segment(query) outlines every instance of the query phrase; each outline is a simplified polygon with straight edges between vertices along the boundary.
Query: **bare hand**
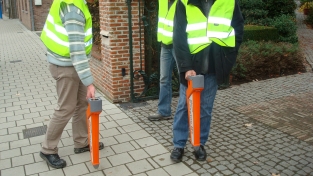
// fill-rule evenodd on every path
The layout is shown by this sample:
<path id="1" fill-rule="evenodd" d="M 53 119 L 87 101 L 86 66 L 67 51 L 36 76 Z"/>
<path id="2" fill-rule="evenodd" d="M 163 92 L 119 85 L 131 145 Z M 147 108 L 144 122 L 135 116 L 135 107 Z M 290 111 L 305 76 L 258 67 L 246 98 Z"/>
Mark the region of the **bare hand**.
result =
<path id="1" fill-rule="evenodd" d="M 91 85 L 87 86 L 87 98 L 86 96 L 87 99 L 91 98 L 95 98 L 95 88 L 92 83 Z"/>
<path id="2" fill-rule="evenodd" d="M 190 70 L 186 72 L 185 75 L 185 79 L 186 79 L 190 76 L 196 76 L 196 72 L 194 70 Z"/>

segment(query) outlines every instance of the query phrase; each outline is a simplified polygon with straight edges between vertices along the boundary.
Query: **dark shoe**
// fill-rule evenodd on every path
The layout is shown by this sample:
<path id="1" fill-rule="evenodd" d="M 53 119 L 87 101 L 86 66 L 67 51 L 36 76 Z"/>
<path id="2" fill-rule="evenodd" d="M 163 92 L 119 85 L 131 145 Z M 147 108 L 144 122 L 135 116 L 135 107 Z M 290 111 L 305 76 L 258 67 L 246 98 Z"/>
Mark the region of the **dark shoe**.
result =
<path id="1" fill-rule="evenodd" d="M 170 157 L 172 161 L 177 162 L 181 162 L 182 160 L 182 159 L 184 152 L 184 148 L 177 148 L 175 147 L 171 153 Z"/>
<path id="2" fill-rule="evenodd" d="M 40 157 L 45 160 L 48 164 L 49 165 L 52 167 L 57 169 L 66 167 L 66 161 L 62 159 L 61 160 L 58 154 L 43 154 L 41 151 L 40 153 Z"/>
<path id="3" fill-rule="evenodd" d="M 166 120 L 170 119 L 172 117 L 170 116 L 164 116 L 158 113 L 151 115 L 147 118 L 151 121 Z"/>
<path id="4" fill-rule="evenodd" d="M 207 157 L 207 155 L 203 145 L 200 145 L 199 149 L 198 149 L 193 152 L 195 156 L 196 160 L 201 161 L 205 161 Z"/>
<path id="5" fill-rule="evenodd" d="M 76 154 L 83 153 L 89 151 L 90 151 L 89 145 L 85 146 L 87 147 L 79 148 L 74 148 L 74 153 Z M 99 142 L 99 150 L 102 150 L 104 148 L 104 144 L 101 142 Z"/>

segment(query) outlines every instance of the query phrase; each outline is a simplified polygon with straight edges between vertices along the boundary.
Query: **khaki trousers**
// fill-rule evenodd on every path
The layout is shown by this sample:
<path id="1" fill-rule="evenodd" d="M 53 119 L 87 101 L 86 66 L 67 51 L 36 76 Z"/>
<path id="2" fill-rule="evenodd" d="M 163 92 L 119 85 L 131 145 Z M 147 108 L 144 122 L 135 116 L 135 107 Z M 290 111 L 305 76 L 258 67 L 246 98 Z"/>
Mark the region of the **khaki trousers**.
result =
<path id="1" fill-rule="evenodd" d="M 49 69 L 52 76 L 56 81 L 56 89 L 58 97 L 57 106 L 55 110 L 48 126 L 44 141 L 42 144 L 42 148 L 41 152 L 45 154 L 58 154 L 58 145 L 63 131 L 68 122 L 72 117 L 72 133 L 74 144 L 74 148 L 80 148 L 84 147 L 88 145 L 88 135 L 86 121 L 86 111 L 88 103 L 86 99 L 87 89 L 85 85 L 81 82 L 75 69 L 73 66 L 67 67 L 63 67 L 52 64 L 50 64 Z"/>

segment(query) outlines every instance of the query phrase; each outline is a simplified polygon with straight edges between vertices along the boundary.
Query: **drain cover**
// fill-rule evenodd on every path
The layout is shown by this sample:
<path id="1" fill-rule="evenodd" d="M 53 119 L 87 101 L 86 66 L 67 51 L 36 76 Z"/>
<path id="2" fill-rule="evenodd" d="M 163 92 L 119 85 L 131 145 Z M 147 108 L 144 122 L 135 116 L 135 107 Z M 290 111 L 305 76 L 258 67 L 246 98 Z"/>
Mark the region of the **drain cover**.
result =
<path id="1" fill-rule="evenodd" d="M 35 137 L 38 136 L 43 135 L 45 134 L 47 129 L 47 125 L 45 125 L 43 126 L 33 128 L 25 129 L 24 128 L 23 133 L 24 139 L 27 138 Z"/>

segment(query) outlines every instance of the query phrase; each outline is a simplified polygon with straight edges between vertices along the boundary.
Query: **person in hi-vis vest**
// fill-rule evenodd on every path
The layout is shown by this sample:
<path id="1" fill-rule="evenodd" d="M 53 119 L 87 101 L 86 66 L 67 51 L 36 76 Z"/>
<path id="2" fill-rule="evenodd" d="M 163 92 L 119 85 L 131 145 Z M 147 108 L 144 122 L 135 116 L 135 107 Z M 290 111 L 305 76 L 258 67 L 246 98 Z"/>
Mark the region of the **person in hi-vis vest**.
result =
<path id="1" fill-rule="evenodd" d="M 47 60 L 49 63 L 49 69 L 52 76 L 56 82 L 56 90 L 58 97 L 57 104 L 47 129 L 40 153 L 40 157 L 46 161 L 52 168 L 64 168 L 66 165 L 66 161 L 60 158 L 58 154 L 58 146 L 63 130 L 71 118 L 72 120 L 72 133 L 74 144 L 74 153 L 78 154 L 84 152 L 89 151 L 87 126 L 86 121 L 86 110 L 88 105 L 87 98 L 95 98 L 95 89 L 93 85 L 93 77 L 88 63 L 90 56 L 92 45 L 92 18 L 85 0 L 54 0 L 49 13 L 43 30 L 40 38 L 47 48 Z M 103 150 L 104 146 L 100 141 L 99 148 Z M 93 0 L 87 0 L 89 3 L 93 3 Z"/>
<path id="2" fill-rule="evenodd" d="M 159 120 L 166 120 L 171 118 L 171 113 L 172 91 L 172 73 L 174 66 L 176 63 L 175 58 L 175 54 L 173 48 L 173 23 L 177 0 L 159 0 L 159 6 L 158 4 L 159 9 L 158 14 L 158 30 L 157 37 L 159 42 L 161 42 L 160 65 L 160 82 L 159 84 L 160 88 L 158 105 L 158 109 L 156 113 L 149 116 L 148 115 L 148 119 L 152 121 Z"/>
<path id="3" fill-rule="evenodd" d="M 173 140 L 174 148 L 171 153 L 170 158 L 176 162 L 181 162 L 184 152 L 184 148 L 188 139 L 189 130 L 188 123 L 188 114 L 186 101 L 187 77 L 202 74 L 204 77 L 204 88 L 201 93 L 200 122 L 200 147 L 194 147 L 194 152 L 195 158 L 199 161 L 205 161 L 207 156 L 206 152 L 204 147 L 208 139 L 210 129 L 212 112 L 215 96 L 219 85 L 227 81 L 231 69 L 235 63 L 237 55 L 243 36 L 243 32 L 244 22 L 240 8 L 237 0 L 178 0 L 177 5 L 174 22 L 173 42 L 179 73 L 180 71 L 180 86 L 179 99 L 173 123 Z"/>

